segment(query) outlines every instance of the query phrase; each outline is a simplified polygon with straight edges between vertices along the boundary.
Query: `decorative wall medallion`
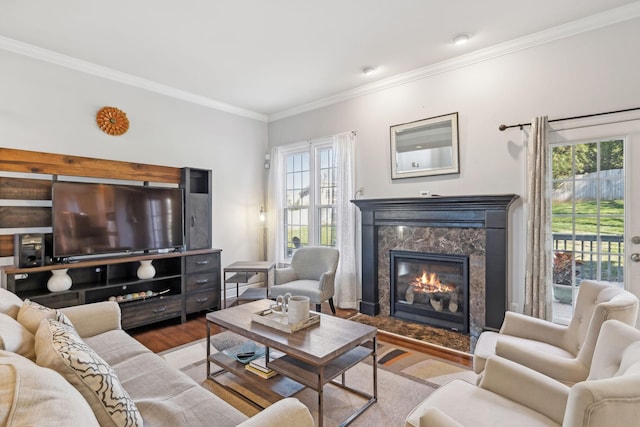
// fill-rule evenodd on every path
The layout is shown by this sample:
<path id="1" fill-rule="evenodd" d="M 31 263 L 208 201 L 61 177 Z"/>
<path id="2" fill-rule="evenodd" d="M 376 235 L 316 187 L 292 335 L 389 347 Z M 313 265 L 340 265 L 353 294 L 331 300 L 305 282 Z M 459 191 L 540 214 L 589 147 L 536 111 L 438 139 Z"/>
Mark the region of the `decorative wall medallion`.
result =
<path id="1" fill-rule="evenodd" d="M 113 107 L 105 106 L 97 112 L 96 121 L 99 127 L 107 134 L 116 136 L 124 134 L 129 129 L 129 121 L 126 115 L 126 113 L 117 108 Z"/>

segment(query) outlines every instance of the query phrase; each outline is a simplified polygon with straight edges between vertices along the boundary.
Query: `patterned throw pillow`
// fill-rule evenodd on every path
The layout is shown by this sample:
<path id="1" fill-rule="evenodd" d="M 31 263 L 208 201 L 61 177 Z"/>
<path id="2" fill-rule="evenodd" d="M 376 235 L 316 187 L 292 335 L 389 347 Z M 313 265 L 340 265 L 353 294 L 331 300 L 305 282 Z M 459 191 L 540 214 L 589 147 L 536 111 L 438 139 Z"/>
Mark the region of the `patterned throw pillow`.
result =
<path id="1" fill-rule="evenodd" d="M 43 306 L 37 302 L 26 299 L 20 309 L 17 316 L 17 320 L 30 332 L 35 335 L 42 320 L 45 319 L 53 319 L 69 326 L 73 326 L 70 320 L 61 311 Z"/>
<path id="2" fill-rule="evenodd" d="M 36 334 L 36 361 L 39 365 L 50 368 L 58 372 L 80 392 L 90 405 L 101 426 L 143 426 L 143 420 L 135 404 L 123 387 L 111 366 L 106 363 L 99 355 L 80 338 L 73 327 L 54 320 L 48 320 L 42 322 Z"/>

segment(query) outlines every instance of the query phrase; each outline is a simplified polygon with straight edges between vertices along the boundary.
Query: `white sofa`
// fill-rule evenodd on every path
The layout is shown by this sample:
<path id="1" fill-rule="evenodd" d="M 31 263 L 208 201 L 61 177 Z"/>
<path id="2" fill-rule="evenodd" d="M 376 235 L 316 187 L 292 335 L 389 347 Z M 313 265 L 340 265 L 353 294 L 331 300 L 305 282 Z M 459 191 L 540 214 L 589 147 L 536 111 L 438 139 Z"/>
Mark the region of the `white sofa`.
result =
<path id="1" fill-rule="evenodd" d="M 72 307 L 60 310 L 48 310 L 22 300 L 7 290 L 0 290 L 0 426 L 92 425 L 113 426 L 234 426 L 251 427 L 314 426 L 309 410 L 296 399 L 283 399 L 250 419 L 179 371 L 171 367 L 159 356 L 149 350 L 121 329 L 119 305 L 113 301 Z"/>
<path id="2" fill-rule="evenodd" d="M 630 325 L 635 325 L 638 311 L 638 298 L 631 293 L 609 282 L 583 280 L 580 286 L 573 317 L 569 325 L 565 326 L 512 312 L 507 312 L 499 333 L 490 331 L 483 332 L 480 336 L 475 348 L 473 359 L 473 366 L 476 373 L 482 373 L 488 357 L 495 354 L 529 367 L 569 385 L 585 379 L 588 375 L 596 342 L 602 323 L 607 320 L 616 319 Z"/>
<path id="3" fill-rule="evenodd" d="M 604 323 L 596 345 L 590 371 L 587 379 L 571 387 L 531 369 L 498 356 L 490 356 L 477 386 L 461 380 L 454 380 L 444 385 L 429 396 L 406 417 L 406 427 L 515 426 L 609 427 L 640 425 L 640 331 L 617 320 L 609 320 Z"/>

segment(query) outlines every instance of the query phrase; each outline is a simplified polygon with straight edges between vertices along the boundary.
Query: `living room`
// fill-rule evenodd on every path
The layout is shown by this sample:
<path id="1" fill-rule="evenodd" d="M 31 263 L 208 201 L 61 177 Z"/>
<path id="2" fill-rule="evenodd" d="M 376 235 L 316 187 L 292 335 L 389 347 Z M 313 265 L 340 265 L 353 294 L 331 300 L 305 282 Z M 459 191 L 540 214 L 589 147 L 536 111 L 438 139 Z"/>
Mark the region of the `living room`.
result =
<path id="1" fill-rule="evenodd" d="M 4 147 L 179 167 L 187 166 L 214 170 L 214 246 L 223 248 L 222 265 L 243 259 L 258 259 L 262 252 L 260 223 L 256 220 L 265 196 L 264 155 L 271 147 L 352 130 L 357 131 L 355 157 L 356 187 L 362 187 L 366 198 L 417 197 L 423 189 L 440 195 L 525 194 L 523 140 L 518 129 L 500 132 L 498 125 L 529 122 L 532 116 L 547 115 L 552 119 L 635 107 L 636 80 L 634 70 L 637 59 L 633 47 L 637 22 L 627 13 L 623 21 L 588 31 L 524 48 L 501 51 L 479 61 L 469 57 L 464 67 L 449 66 L 450 71 L 426 70 L 423 78 L 277 120 L 251 118 L 188 102 L 16 53 L 15 44 L 3 38 L 1 81 L 4 105 Z M 460 156 L 460 174 L 413 180 L 390 180 L 389 126 L 448 113 L 459 112 Z M 131 121 L 131 127 L 125 135 L 114 137 L 98 131 L 92 116 L 104 105 L 118 106 L 126 112 Z M 512 226 L 510 283 L 518 283 L 523 275 L 523 256 L 520 244 L 524 229 L 522 204 L 512 208 Z M 518 304 L 522 300 L 521 289 L 511 289 L 511 303 Z M 10 19 L 11 14 L 3 13 L 4 19 Z"/>
<path id="2" fill-rule="evenodd" d="M 394 75 L 385 75 L 380 85 L 360 74 L 360 61 L 354 69 L 359 85 L 288 106 L 276 103 L 279 93 L 273 92 L 274 103 L 267 107 L 241 107 L 216 99 L 215 92 L 198 95 L 196 81 L 207 79 L 207 72 L 188 62 L 187 55 L 149 60 L 149 68 L 165 68 L 171 79 L 159 82 L 126 68 L 118 69 L 106 66 L 97 52 L 118 56 L 122 44 L 90 46 L 96 55 L 78 58 L 73 53 L 91 42 L 77 33 L 61 51 L 36 41 L 56 38 L 56 25 L 40 25 L 48 16 L 46 6 L 25 14 L 30 6 L 0 5 L 0 28 L 12 29 L 0 32 L 1 147 L 165 166 L 209 169 L 213 171 L 213 247 L 221 248 L 221 266 L 240 260 L 263 259 L 263 228 L 257 216 L 266 202 L 268 172 L 263 163 L 273 147 L 355 130 L 355 188 L 363 188 L 362 199 L 417 197 L 424 191 L 446 196 L 501 194 L 520 195 L 509 213 L 508 308 L 521 313 L 524 299 L 525 251 L 526 137 L 518 127 L 501 132 L 497 126 L 531 122 L 532 117 L 545 115 L 555 119 L 638 107 L 640 84 L 636 75 L 640 59 L 634 42 L 640 38 L 639 2 L 591 2 L 592 11 L 569 16 L 543 28 L 527 27 L 527 14 L 508 15 L 510 20 L 530 29 L 512 39 L 477 50 L 472 44 L 493 28 L 460 28 L 454 23 L 441 42 L 442 60 L 407 70 L 394 82 Z M 401 180 L 391 180 L 389 126 L 456 112 L 459 119 L 460 173 Z M 131 124 L 124 135 L 110 136 L 95 126 L 95 113 L 107 104 L 124 110 Z M 138 54 L 122 55 L 122 64 L 147 61 L 145 52 L 163 51 L 163 46 L 141 44 L 146 36 L 127 40 Z M 449 42 L 452 35 L 463 30 L 475 35 L 461 51 Z M 318 73 L 306 85 L 336 78 Z M 78 6 L 76 20 L 91 10 Z M 554 2 L 547 1 L 545 14 L 553 14 Z M 0 264 L 13 264 L 13 257 L 0 258 Z M 574 12 L 587 7 L 581 2 L 574 2 Z M 639 283 L 628 289 L 640 296 Z M 172 34 L 177 44 L 189 43 Z M 251 68 L 236 71 L 250 76 Z M 278 62 L 277 56 L 265 61 Z"/>

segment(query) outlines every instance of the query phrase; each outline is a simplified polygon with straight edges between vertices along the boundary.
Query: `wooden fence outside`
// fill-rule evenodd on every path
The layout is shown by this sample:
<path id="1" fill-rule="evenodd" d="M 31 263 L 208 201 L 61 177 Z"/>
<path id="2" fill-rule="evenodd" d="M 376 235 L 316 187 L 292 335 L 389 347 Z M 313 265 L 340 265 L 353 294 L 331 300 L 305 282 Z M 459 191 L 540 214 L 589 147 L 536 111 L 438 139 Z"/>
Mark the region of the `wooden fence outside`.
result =
<path id="1" fill-rule="evenodd" d="M 570 201 L 575 194 L 575 200 L 596 200 L 598 195 L 598 191 L 600 191 L 600 200 L 617 200 L 624 199 L 624 174 L 622 169 L 614 169 L 581 175 L 576 175 L 575 181 L 557 182 L 558 188 L 553 188 L 553 200 L 559 202 Z M 575 189 L 571 188 L 575 182 Z"/>

